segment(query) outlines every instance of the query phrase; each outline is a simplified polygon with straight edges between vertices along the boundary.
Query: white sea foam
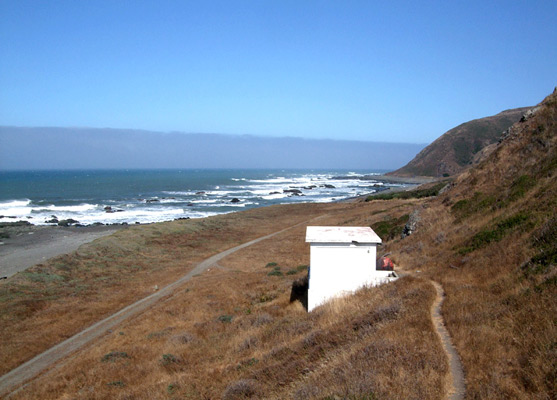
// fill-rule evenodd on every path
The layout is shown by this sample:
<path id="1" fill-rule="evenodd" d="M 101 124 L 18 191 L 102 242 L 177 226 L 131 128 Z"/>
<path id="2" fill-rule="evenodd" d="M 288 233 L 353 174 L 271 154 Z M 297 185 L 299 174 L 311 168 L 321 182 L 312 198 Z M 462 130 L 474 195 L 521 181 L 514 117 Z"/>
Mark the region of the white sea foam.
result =
<path id="1" fill-rule="evenodd" d="M 82 213 L 88 211 L 97 209 L 100 206 L 96 204 L 80 204 L 82 205 L 68 206 L 70 205 L 64 206 L 65 205 L 59 206 L 54 205 L 42 206 L 33 206 L 31 212 L 35 213 L 43 211 L 56 212 Z"/>
<path id="2" fill-rule="evenodd" d="M 359 180 L 359 174 L 352 171 L 345 175 L 347 179 L 333 179 L 333 174 L 313 173 L 290 176 L 286 174 L 269 175 L 265 178 L 250 179 L 248 175 L 245 177 L 237 176 L 207 190 L 206 187 L 194 188 L 186 186 L 183 190 L 170 190 L 140 194 L 130 194 L 128 198 L 113 199 L 109 198 L 105 199 L 100 198 L 87 203 L 64 205 L 47 202 L 44 206 L 28 199 L 23 199 L 0 202 L 0 215 L 26 219 L 35 224 L 44 224 L 55 215 L 59 220 L 72 218 L 86 225 L 96 223 L 146 223 L 164 221 L 185 217 L 197 218 L 237 211 L 254 207 L 282 203 L 327 202 L 377 191 L 374 187 L 383 183 L 370 180 L 365 181 Z M 303 196 L 294 196 L 284 190 L 296 188 L 302 192 Z M 105 212 L 106 205 L 111 205 L 113 212 Z M 231 203 L 232 198 L 238 198 L 241 202 Z M 0 221 L 13 221 L 14 219 L 2 218 Z M 140 198 L 154 200 L 158 201 L 149 202 Z M 329 184 L 335 187 L 324 187 Z"/>
<path id="3" fill-rule="evenodd" d="M 274 200 L 288 197 L 288 194 L 281 193 L 277 193 L 275 194 L 271 194 L 259 196 L 259 198 L 267 200 Z"/>
<path id="4" fill-rule="evenodd" d="M 32 201 L 27 199 L 25 200 L 17 200 L 2 202 L 0 202 L 0 215 L 3 216 L 17 217 L 19 218 L 27 216 L 30 212 L 29 204 L 30 205 Z"/>
<path id="5" fill-rule="evenodd" d="M 0 209 L 16 207 L 23 207 L 29 205 L 31 202 L 31 200 L 27 199 L 23 200 L 13 200 L 2 202 L 0 202 Z"/>

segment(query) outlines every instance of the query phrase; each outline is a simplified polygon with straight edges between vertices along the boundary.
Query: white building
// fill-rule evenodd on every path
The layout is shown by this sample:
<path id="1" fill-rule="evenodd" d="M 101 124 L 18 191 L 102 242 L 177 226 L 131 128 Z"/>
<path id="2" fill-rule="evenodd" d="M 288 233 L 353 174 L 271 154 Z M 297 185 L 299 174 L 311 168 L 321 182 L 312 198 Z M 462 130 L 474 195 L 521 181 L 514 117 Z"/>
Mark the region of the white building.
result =
<path id="1" fill-rule="evenodd" d="M 391 271 L 377 271 L 376 266 L 376 248 L 382 242 L 379 237 L 370 227 L 330 227 L 308 226 L 306 236 L 306 242 L 310 243 L 310 266 L 308 296 L 308 311 L 312 311 L 317 306 L 332 298 L 350 293 L 365 285 L 373 286 L 390 280 Z"/>

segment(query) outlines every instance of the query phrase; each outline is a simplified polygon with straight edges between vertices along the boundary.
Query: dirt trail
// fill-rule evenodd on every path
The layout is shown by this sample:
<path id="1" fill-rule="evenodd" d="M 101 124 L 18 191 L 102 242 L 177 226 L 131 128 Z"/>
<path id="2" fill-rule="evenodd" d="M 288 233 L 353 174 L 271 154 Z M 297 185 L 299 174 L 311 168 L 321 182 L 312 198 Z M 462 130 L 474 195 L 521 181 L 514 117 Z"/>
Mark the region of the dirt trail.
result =
<path id="1" fill-rule="evenodd" d="M 175 289 L 189 280 L 194 276 L 203 272 L 225 257 L 239 250 L 282 233 L 288 230 L 307 223 L 306 221 L 248 242 L 217 254 L 201 262 L 192 270 L 176 281 L 162 288 L 156 292 L 124 308 L 112 315 L 98 322 L 66 340 L 60 343 L 0 377 L 0 396 L 4 396 L 29 381 L 61 359 L 68 356 L 86 344 L 99 337 L 125 320 L 145 310 L 163 298 L 172 295 Z"/>
<path id="2" fill-rule="evenodd" d="M 445 352 L 449 361 L 450 372 L 447 385 L 448 400 L 460 400 L 464 399 L 465 389 L 464 371 L 459 357 L 457 352 L 451 341 L 450 336 L 444 324 L 441 312 L 441 306 L 444 296 L 444 291 L 441 285 L 435 281 L 431 281 L 435 288 L 437 293 L 436 298 L 431 308 L 431 315 L 436 331 L 440 338 Z"/>

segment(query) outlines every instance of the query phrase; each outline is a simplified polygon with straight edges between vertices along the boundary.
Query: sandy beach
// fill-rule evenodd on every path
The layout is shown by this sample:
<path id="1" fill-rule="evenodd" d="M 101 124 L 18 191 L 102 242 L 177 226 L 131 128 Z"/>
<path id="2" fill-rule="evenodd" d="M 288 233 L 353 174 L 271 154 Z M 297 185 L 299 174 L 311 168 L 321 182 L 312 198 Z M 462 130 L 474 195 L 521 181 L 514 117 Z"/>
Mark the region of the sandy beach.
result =
<path id="1" fill-rule="evenodd" d="M 7 238 L 0 239 L 0 278 L 9 277 L 32 266 L 56 256 L 77 250 L 82 245 L 126 227 L 122 225 L 75 227 L 45 226 L 25 225 L 23 226 L 7 226 L 0 228 Z"/>

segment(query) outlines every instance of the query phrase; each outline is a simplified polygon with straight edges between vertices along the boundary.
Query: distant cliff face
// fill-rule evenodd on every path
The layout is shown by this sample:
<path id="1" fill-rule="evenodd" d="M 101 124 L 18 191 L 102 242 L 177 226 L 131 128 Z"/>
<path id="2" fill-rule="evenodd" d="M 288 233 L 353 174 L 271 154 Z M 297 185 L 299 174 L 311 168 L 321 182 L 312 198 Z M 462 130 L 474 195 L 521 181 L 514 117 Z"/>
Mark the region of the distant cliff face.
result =
<path id="1" fill-rule="evenodd" d="M 519 120 L 531 107 L 525 107 L 504 111 L 494 116 L 473 120 L 462 124 L 448 131 L 424 149 L 411 161 L 405 166 L 389 174 L 400 176 L 444 176 L 453 175 L 462 171 L 482 157 L 486 147 L 498 141 L 504 131 Z"/>

